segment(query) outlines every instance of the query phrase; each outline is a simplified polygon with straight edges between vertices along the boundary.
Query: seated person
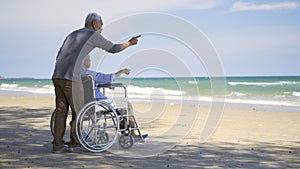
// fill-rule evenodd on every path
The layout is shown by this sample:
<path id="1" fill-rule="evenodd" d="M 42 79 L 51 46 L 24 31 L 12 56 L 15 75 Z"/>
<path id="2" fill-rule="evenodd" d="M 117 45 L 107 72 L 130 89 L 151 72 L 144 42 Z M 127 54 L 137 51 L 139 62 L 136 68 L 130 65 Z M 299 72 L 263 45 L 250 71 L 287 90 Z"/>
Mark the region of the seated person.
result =
<path id="1" fill-rule="evenodd" d="M 91 65 L 91 61 L 90 56 L 86 56 L 88 57 L 84 60 L 84 64 L 82 69 L 81 72 L 82 75 L 90 75 L 93 77 L 95 84 L 95 99 L 98 100 L 104 100 L 109 99 L 104 95 L 102 94 L 100 90 L 97 86 L 102 83 L 110 83 L 112 82 L 123 74 L 129 75 L 128 74 L 130 73 L 130 69 L 126 68 L 118 71 L 116 73 L 106 74 L 99 72 L 94 71 L 89 69 Z M 127 106 L 128 108 L 128 113 L 129 115 L 133 115 L 133 108 L 131 103 L 129 101 Z M 131 128 L 135 128 L 135 123 L 133 117 L 129 117 L 129 125 Z M 135 134 L 134 129 L 131 134 L 133 135 L 135 139 L 138 139 L 139 136 Z M 124 119 L 121 123 L 120 127 L 123 128 L 125 127 L 123 122 L 125 122 L 126 118 L 124 118 Z M 147 139 L 148 135 L 143 135 L 142 137 L 143 139 Z"/>
<path id="2" fill-rule="evenodd" d="M 124 74 L 128 75 L 130 73 L 130 69 L 122 69 L 115 73 L 107 74 L 106 74 L 99 72 L 94 71 L 89 69 L 91 65 L 91 61 L 89 56 L 87 56 L 87 57 L 84 61 L 84 66 L 81 71 L 81 74 L 84 75 L 91 75 L 93 78 L 95 82 L 95 99 L 98 100 L 109 99 L 104 95 L 102 94 L 99 88 L 97 88 L 98 85 L 102 83 L 110 83 L 114 81 L 116 79 L 121 75 Z"/>

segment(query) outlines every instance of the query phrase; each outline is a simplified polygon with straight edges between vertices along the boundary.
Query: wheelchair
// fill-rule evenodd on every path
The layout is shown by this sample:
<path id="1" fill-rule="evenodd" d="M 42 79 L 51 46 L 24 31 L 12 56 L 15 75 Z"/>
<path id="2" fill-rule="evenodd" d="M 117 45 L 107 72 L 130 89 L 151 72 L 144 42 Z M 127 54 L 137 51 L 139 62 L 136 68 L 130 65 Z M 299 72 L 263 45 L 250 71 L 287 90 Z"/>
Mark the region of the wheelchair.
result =
<path id="1" fill-rule="evenodd" d="M 112 146 L 116 141 L 120 147 L 124 149 L 128 149 L 132 147 L 136 142 L 140 142 L 144 143 L 148 139 L 148 135 L 142 135 L 141 131 L 135 118 L 133 114 L 129 114 L 128 110 L 128 106 L 127 89 L 122 83 L 117 83 L 101 84 L 96 87 L 101 89 L 104 96 L 107 89 L 118 88 L 123 89 L 123 98 L 120 104 L 116 104 L 111 100 L 95 100 L 94 83 L 92 76 L 82 76 L 82 83 L 84 94 L 84 101 L 85 103 L 81 109 L 77 114 L 76 121 L 76 136 L 79 143 L 85 150 L 92 152 L 101 152 L 106 150 Z M 51 117 L 50 123 L 50 127 L 52 136 L 54 131 L 54 124 L 56 111 L 54 110 Z M 130 124 L 129 126 L 130 122 L 135 124 L 133 128 Z M 132 134 L 136 131 L 138 134 L 134 135 Z M 64 147 L 68 147 L 66 142 Z"/>

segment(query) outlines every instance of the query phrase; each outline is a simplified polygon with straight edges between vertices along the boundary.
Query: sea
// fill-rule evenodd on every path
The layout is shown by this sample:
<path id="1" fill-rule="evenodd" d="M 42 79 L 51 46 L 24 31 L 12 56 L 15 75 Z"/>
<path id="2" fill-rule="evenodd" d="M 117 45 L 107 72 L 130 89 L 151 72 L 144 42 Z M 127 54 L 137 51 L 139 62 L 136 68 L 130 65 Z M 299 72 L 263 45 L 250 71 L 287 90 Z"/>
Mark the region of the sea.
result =
<path id="1" fill-rule="evenodd" d="M 252 77 L 226 77 L 219 80 L 216 78 L 213 79 L 208 77 L 193 77 L 165 78 L 161 77 L 157 78 L 119 78 L 116 82 L 122 83 L 127 86 L 128 96 L 130 100 L 143 102 L 147 101 L 160 102 L 171 104 L 177 104 L 206 105 L 210 105 L 214 98 L 222 98 L 218 100 L 224 102 L 224 106 L 231 107 L 278 111 L 300 112 L 300 76 L 256 76 Z M 54 95 L 54 88 L 51 79 L 17 78 L 0 79 L 0 95 Z"/>

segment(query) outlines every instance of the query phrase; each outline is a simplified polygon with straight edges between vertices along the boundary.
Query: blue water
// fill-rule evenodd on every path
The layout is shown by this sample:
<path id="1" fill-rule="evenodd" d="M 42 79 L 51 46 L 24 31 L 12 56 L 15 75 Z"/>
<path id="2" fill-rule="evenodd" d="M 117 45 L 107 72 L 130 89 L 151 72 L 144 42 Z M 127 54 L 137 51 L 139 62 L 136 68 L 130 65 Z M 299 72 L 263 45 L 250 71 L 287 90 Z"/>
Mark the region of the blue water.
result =
<path id="1" fill-rule="evenodd" d="M 216 80 L 213 85 L 211 79 L 206 77 L 192 78 L 136 78 L 132 79 L 128 78 L 121 78 L 116 81 L 121 82 L 128 86 L 129 90 L 129 98 L 134 99 L 147 100 L 150 96 L 157 99 L 166 99 L 172 101 L 181 100 L 185 100 L 193 102 L 201 101 L 203 102 L 207 102 L 211 101 L 212 93 L 220 96 L 218 97 L 225 97 L 228 104 L 252 104 L 270 106 L 300 107 L 300 76 L 267 76 L 263 77 L 226 77 L 225 81 Z M 4 79 L 0 80 L 0 94 L 42 95 L 54 95 L 54 88 L 50 79 L 31 79 L 27 78 L 25 79 Z M 226 88 L 222 88 L 223 85 Z"/>

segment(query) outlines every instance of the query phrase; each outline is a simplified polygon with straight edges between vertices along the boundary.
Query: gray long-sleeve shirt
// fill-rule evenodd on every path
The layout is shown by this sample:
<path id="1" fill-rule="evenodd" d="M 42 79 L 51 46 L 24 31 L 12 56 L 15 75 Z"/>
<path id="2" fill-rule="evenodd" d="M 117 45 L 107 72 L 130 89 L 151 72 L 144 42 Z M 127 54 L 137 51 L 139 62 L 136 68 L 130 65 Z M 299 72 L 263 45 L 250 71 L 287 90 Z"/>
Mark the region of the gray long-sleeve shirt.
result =
<path id="1" fill-rule="evenodd" d="M 62 46 L 59 51 L 57 56 L 56 61 L 54 72 L 52 76 L 52 79 L 58 78 L 61 79 L 74 80 L 74 76 L 80 73 L 80 68 L 83 60 L 85 56 L 89 54 L 93 49 L 97 47 L 102 49 L 108 52 L 114 47 L 114 44 L 110 41 L 106 39 L 99 33 L 93 30 L 86 28 L 81 29 L 77 30 L 68 35 L 64 41 Z"/>

